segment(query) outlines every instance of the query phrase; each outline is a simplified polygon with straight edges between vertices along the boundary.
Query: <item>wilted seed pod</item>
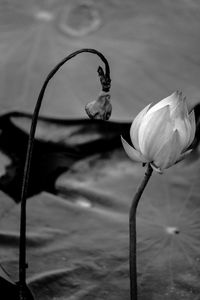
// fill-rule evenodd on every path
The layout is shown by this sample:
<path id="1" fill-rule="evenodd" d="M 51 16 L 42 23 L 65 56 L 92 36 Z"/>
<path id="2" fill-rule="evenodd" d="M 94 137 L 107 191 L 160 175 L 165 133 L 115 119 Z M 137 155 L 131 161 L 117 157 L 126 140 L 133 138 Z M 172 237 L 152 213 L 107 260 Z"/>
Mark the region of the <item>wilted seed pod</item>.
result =
<path id="1" fill-rule="evenodd" d="M 125 150 L 129 157 L 134 160 L 145 163 L 149 162 L 156 171 L 161 173 L 165 169 L 166 169 L 185 158 L 186 155 L 191 152 L 190 146 L 194 140 L 196 127 L 195 120 L 194 109 L 189 114 L 186 102 L 186 98 L 182 96 L 181 92 L 177 91 L 168 97 L 159 102 L 155 106 L 148 105 L 138 114 L 131 125 L 130 134 L 132 145 L 129 145 L 122 137 L 122 142 Z"/>
<path id="2" fill-rule="evenodd" d="M 98 95 L 98 99 L 88 103 L 85 107 L 86 113 L 88 114 L 89 118 L 94 119 L 104 120 L 105 121 L 109 119 L 111 115 L 112 110 L 112 106 L 110 100 L 110 94 L 106 92 L 101 92 L 99 96 Z"/>

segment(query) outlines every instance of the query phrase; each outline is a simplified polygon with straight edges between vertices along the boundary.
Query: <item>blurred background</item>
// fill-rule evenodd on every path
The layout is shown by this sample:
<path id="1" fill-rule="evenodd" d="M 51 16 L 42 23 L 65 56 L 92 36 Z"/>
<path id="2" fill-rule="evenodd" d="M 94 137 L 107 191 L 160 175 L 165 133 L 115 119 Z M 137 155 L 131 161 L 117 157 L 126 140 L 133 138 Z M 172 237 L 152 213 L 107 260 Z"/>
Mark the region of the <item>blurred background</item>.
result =
<path id="1" fill-rule="evenodd" d="M 43 81 L 52 68 L 63 58 L 69 54 L 81 48 L 94 48 L 102 52 L 110 63 L 111 68 L 113 112 L 111 119 L 124 121 L 131 120 L 147 103 L 159 101 L 177 89 L 181 89 L 192 106 L 199 101 L 200 97 L 200 17 L 200 0 L 103 0 L 99 1 L 91 0 L 0 0 L 0 114 L 10 111 L 20 111 L 32 113 Z M 53 79 L 48 87 L 41 110 L 41 115 L 59 118 L 86 118 L 84 107 L 86 103 L 96 98 L 100 90 L 100 85 L 96 70 L 101 62 L 97 56 L 90 54 L 81 54 L 65 65 Z"/>
<path id="2" fill-rule="evenodd" d="M 187 98 L 190 108 L 196 104 L 195 115 L 197 120 L 196 149 L 187 159 L 166 171 L 164 175 L 154 174 L 140 204 L 137 217 L 138 225 L 138 256 L 139 300 L 200 300 L 199 276 L 200 272 L 200 257 L 199 156 L 200 97 L 200 0 L 33 0 L 0 0 L 0 229 L 0 287 L 7 287 L 6 270 L 14 282 L 18 282 L 18 262 L 20 197 L 27 143 L 33 111 L 42 85 L 47 75 L 58 62 L 73 52 L 82 48 L 94 48 L 102 52 L 110 63 L 112 84 L 111 91 L 113 112 L 109 122 L 88 119 L 84 108 L 87 103 L 97 98 L 101 89 L 96 68 L 103 64 L 97 55 L 81 53 L 62 67 L 48 86 L 41 109 L 37 129 L 28 191 L 27 220 L 27 281 L 37 300 L 67 299 L 72 300 L 119 300 L 129 300 L 128 243 L 128 212 L 133 194 L 145 171 L 140 164 L 130 161 L 122 148 L 120 134 L 129 136 L 130 122 L 146 104 L 160 100 L 180 89 Z"/>

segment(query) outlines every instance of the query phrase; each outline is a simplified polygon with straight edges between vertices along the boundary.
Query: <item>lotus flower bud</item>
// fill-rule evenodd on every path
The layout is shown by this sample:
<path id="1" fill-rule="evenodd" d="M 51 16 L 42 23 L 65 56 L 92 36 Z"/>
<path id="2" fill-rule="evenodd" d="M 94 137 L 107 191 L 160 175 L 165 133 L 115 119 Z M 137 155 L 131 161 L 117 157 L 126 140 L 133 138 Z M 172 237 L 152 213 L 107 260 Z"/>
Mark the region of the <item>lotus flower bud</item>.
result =
<path id="1" fill-rule="evenodd" d="M 112 110 L 112 106 L 110 102 L 110 94 L 106 92 L 101 92 L 99 96 L 98 95 L 98 99 L 88 103 L 85 108 L 86 112 L 91 119 L 96 119 L 107 120 L 110 118 Z"/>
<path id="2" fill-rule="evenodd" d="M 136 117 L 131 125 L 130 136 L 132 142 L 132 146 L 130 145 L 122 138 L 122 143 L 126 152 L 130 158 L 136 161 L 146 163 L 150 163 L 151 165 L 157 172 L 162 173 L 163 169 L 166 169 L 183 159 L 186 155 L 192 151 L 189 147 L 194 140 L 196 127 L 195 120 L 194 109 L 189 114 L 186 102 L 186 98 L 182 96 L 182 92 L 176 91 L 168 97 L 162 100 L 153 106 L 150 104 L 143 109 Z"/>

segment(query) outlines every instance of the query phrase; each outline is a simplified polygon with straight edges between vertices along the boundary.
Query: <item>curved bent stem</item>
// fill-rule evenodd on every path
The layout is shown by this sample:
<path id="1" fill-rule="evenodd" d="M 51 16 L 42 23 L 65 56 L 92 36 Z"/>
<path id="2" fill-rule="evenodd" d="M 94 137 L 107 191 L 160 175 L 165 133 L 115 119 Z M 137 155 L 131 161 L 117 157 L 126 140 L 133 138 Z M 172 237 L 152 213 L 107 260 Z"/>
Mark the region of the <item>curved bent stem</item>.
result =
<path id="1" fill-rule="evenodd" d="M 105 65 L 105 74 L 103 70 L 99 65 L 98 72 L 103 91 L 108 92 L 110 88 L 111 79 L 110 78 L 110 70 L 108 62 L 102 53 L 94 49 L 90 49 L 84 48 L 86 49 L 81 49 L 70 54 L 54 67 L 54 68 L 48 75 L 44 82 L 40 92 L 38 98 L 33 115 L 32 120 L 27 149 L 23 178 L 21 196 L 21 205 L 20 228 L 20 234 L 19 257 L 19 286 L 20 300 L 25 300 L 26 298 L 25 294 L 26 286 L 26 270 L 27 266 L 26 261 L 26 202 L 30 171 L 31 162 L 34 142 L 34 139 L 36 128 L 39 112 L 44 94 L 47 86 L 50 80 L 60 68 L 64 64 L 69 60 L 79 54 L 84 52 L 88 53 L 92 53 L 98 55 Z"/>
<path id="2" fill-rule="evenodd" d="M 130 299 L 133 300 L 137 300 L 137 270 L 137 262 L 136 257 L 137 259 L 136 248 L 136 214 L 139 201 L 144 190 L 152 174 L 153 170 L 150 164 L 148 164 L 146 172 L 144 177 L 136 192 L 131 205 L 129 216 L 129 262 L 130 282 Z"/>

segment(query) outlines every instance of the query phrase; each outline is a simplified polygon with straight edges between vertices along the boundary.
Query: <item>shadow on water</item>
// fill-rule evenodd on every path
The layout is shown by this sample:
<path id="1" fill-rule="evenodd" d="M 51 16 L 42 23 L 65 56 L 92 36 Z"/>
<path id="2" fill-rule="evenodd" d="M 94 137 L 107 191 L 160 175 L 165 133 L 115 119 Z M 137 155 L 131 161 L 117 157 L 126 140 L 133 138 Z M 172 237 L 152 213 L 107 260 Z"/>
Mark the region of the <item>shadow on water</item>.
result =
<path id="1" fill-rule="evenodd" d="M 43 191 L 47 191 L 51 193 L 56 193 L 54 186 L 55 182 L 59 175 L 66 171 L 76 162 L 87 157 L 98 153 L 102 154 L 121 147 L 120 135 L 123 134 L 127 135 L 131 123 L 121 123 L 84 120 L 60 120 L 45 118 L 40 118 L 38 123 L 34 148 L 28 192 L 28 198 Z M 27 114 L 13 112 L 0 117 L 0 149 L 3 154 L 9 157 L 11 163 L 5 166 L 5 171 L 0 178 L 0 189 L 6 193 L 17 202 L 20 202 L 20 197 L 23 174 L 24 163 L 26 154 L 26 147 L 28 140 L 28 132 L 31 120 L 31 115 Z"/>

